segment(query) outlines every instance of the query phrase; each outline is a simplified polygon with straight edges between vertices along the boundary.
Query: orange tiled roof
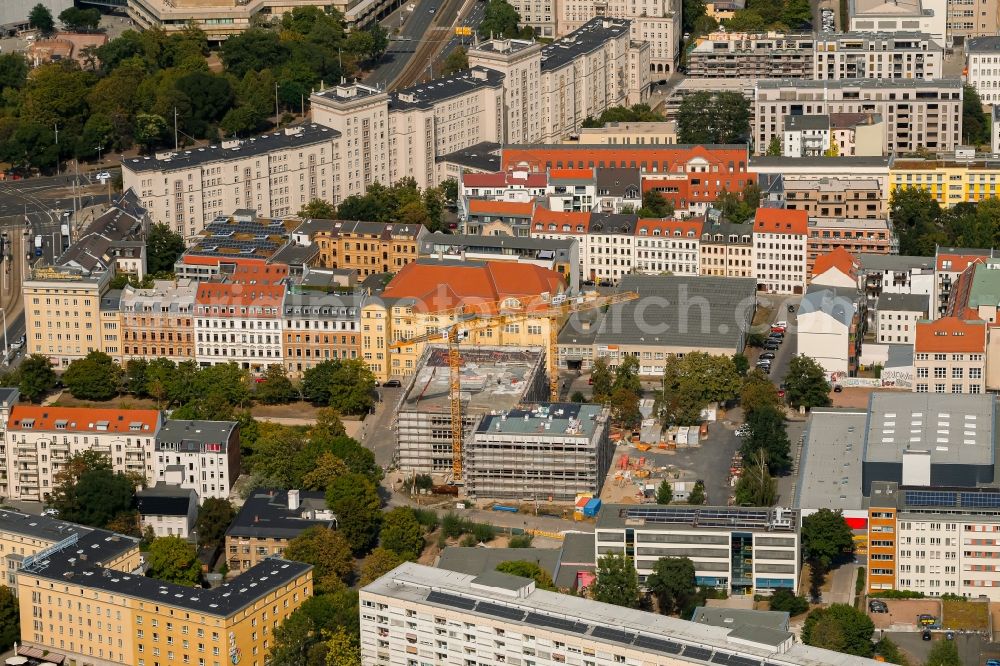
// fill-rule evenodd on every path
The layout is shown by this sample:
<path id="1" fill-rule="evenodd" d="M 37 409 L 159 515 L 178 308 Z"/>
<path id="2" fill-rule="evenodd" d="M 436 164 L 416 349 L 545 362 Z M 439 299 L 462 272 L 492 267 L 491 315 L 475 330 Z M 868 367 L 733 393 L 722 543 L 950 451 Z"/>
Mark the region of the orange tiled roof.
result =
<path id="1" fill-rule="evenodd" d="M 242 307 L 252 306 L 266 308 L 276 308 L 271 316 L 278 316 L 283 300 L 285 289 L 284 285 L 264 284 L 255 284 L 235 282 L 204 282 L 199 285 L 195 301 L 199 305 L 237 306 Z M 246 317 L 247 313 L 236 312 L 231 316 L 241 316 Z"/>
<path id="2" fill-rule="evenodd" d="M 781 233 L 804 236 L 808 234 L 808 213 L 804 210 L 793 210 L 773 208 L 757 208 L 754 224 L 754 231 L 758 233 Z"/>
<path id="3" fill-rule="evenodd" d="M 548 230 L 549 223 L 557 225 L 556 231 L 564 233 L 576 233 L 586 234 L 589 228 L 591 212 L 575 212 L 553 211 L 540 206 L 535 208 L 532 218 L 531 231 L 540 233 Z M 571 227 L 568 232 L 562 229 L 563 224 Z M 576 229 L 581 224 L 584 230 L 578 233 Z M 539 224 L 544 225 L 540 230 L 535 227 Z"/>
<path id="4" fill-rule="evenodd" d="M 501 201 L 481 199 L 471 199 L 469 202 L 469 209 L 471 214 L 487 214 L 510 215 L 530 217 L 534 208 L 534 202 L 523 202 Z"/>
<path id="5" fill-rule="evenodd" d="M 941 271 L 946 270 L 950 272 L 962 272 L 972 264 L 984 262 L 988 257 L 981 255 L 943 254 L 939 254 L 936 258 L 936 270 Z M 944 261 L 950 261 L 950 268 L 944 269 Z"/>
<path id="6" fill-rule="evenodd" d="M 689 232 L 693 233 L 695 238 L 700 238 L 703 230 L 703 220 L 699 219 L 683 220 L 674 219 L 640 218 L 637 223 L 636 228 L 636 236 L 653 236 L 656 230 L 660 230 L 660 236 L 674 236 L 676 231 L 680 231 L 680 236 L 686 237 Z"/>
<path id="7" fill-rule="evenodd" d="M 857 272 L 860 267 L 860 262 L 850 253 L 841 247 L 837 247 L 833 251 L 818 256 L 814 262 L 813 277 L 821 275 L 832 268 L 839 270 L 843 274 L 855 279 L 857 278 Z"/>
<path id="8" fill-rule="evenodd" d="M 590 168 L 554 168 L 549 170 L 549 179 L 591 180 L 595 178 L 594 170 Z"/>
<path id="9" fill-rule="evenodd" d="M 982 321 L 971 321 L 960 319 L 956 317 L 944 317 L 933 321 L 924 321 L 916 323 L 914 351 L 920 353 L 945 352 L 950 353 L 985 353 L 986 341 L 986 324 Z"/>
<path id="10" fill-rule="evenodd" d="M 160 419 L 160 411 L 143 409 L 107 409 L 76 407 L 55 407 L 24 405 L 17 405 L 12 409 L 8 423 L 8 431 L 41 431 L 64 430 L 68 432 L 100 432 L 133 433 L 152 436 L 156 433 Z M 132 430 L 132 424 L 138 424 L 139 430 Z M 61 422 L 60 427 L 56 428 L 56 422 Z M 30 427 L 26 427 L 26 422 L 31 423 Z"/>
<path id="11" fill-rule="evenodd" d="M 423 306 L 420 310 L 424 312 L 436 312 L 452 309 L 464 305 L 474 306 L 510 298 L 524 299 L 537 296 L 546 292 L 553 295 L 560 293 L 564 285 L 562 277 L 558 272 L 532 265 L 509 262 L 486 262 L 485 264 L 449 265 L 414 263 L 407 264 L 389 283 L 382 294 L 383 299 L 400 298 L 413 298 Z M 536 309 L 541 309 L 544 305 L 538 304 Z"/>

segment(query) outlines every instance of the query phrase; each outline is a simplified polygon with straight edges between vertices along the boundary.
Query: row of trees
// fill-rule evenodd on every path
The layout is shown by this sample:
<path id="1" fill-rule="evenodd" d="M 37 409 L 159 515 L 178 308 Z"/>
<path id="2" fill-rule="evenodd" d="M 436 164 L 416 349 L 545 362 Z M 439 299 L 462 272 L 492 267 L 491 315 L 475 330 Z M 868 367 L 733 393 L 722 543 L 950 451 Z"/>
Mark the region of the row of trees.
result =
<path id="1" fill-rule="evenodd" d="M 702 91 L 686 95 L 678 110 L 677 119 L 678 142 L 688 144 L 721 144 L 746 143 L 750 135 L 750 108 L 748 100 L 739 92 L 721 92 L 717 93 Z"/>
<path id="2" fill-rule="evenodd" d="M 942 208 L 933 195 L 923 188 L 907 187 L 894 190 L 890 198 L 890 213 L 900 244 L 900 255 L 933 256 L 937 246 L 978 247 L 986 248 L 995 247 L 1000 243 L 1000 199 L 992 197 L 976 202 L 965 202 L 946 209 Z"/>
<path id="3" fill-rule="evenodd" d="M 58 18 L 66 30 L 73 32 L 83 32 L 98 30 L 101 17 L 100 11 L 96 8 L 84 9 L 72 6 L 61 12 Z M 56 29 L 55 21 L 49 8 L 43 4 L 39 3 L 33 7 L 29 14 L 29 24 L 44 37 L 50 37 L 55 33 Z"/>
<path id="4" fill-rule="evenodd" d="M 407 177 L 388 187 L 376 182 L 368 186 L 365 194 L 352 195 L 346 198 L 337 206 L 322 200 L 313 200 L 299 211 L 299 216 L 305 218 L 353 220 L 361 220 L 381 222 L 393 222 L 426 226 L 431 231 L 445 230 L 444 213 L 446 201 L 454 201 L 457 196 L 457 183 L 450 181 L 438 188 L 429 188 L 421 191 L 413 178 Z"/>
<path id="5" fill-rule="evenodd" d="M 664 116 L 653 111 L 648 104 L 643 103 L 627 107 L 621 106 L 611 107 L 605 110 L 597 118 L 587 117 L 581 125 L 586 128 L 599 128 L 610 122 L 661 122 L 666 120 Z"/>
<path id="6" fill-rule="evenodd" d="M 639 376 L 639 360 L 635 357 L 627 355 L 613 371 L 608 365 L 606 359 L 598 358 L 594 363 L 591 374 L 593 402 L 608 405 L 611 409 L 612 419 L 623 428 L 632 428 L 641 423 L 642 416 L 638 405 L 642 391 Z"/>

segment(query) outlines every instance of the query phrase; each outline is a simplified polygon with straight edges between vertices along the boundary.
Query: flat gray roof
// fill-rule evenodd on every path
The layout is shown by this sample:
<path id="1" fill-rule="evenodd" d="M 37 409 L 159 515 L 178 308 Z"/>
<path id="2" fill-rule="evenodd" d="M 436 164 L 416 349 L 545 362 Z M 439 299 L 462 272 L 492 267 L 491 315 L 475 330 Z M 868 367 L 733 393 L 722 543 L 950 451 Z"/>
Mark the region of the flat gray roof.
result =
<path id="1" fill-rule="evenodd" d="M 821 130 L 823 129 L 828 130 L 830 127 L 830 120 L 828 115 L 786 115 L 784 118 L 784 127 L 785 131 Z"/>
<path id="2" fill-rule="evenodd" d="M 734 528 L 759 529 L 780 532 L 795 532 L 798 525 L 797 511 L 780 508 L 690 506 L 686 505 L 634 505 L 604 504 L 598 513 L 596 529 L 620 529 L 627 526 L 656 528 L 657 526 L 676 525 L 689 528 L 696 523 L 699 529 L 718 529 L 730 531 Z"/>
<path id="3" fill-rule="evenodd" d="M 825 507 L 834 510 L 856 510 L 862 508 L 863 497 L 861 493 L 863 440 L 868 416 L 866 410 L 830 409 L 812 409 L 807 425 L 800 461 L 798 482 L 793 504 L 797 508 L 804 510 L 813 510 Z"/>
<path id="4" fill-rule="evenodd" d="M 889 157 L 869 156 L 806 157 L 791 158 L 779 156 L 751 156 L 750 161 L 750 170 L 762 167 L 778 167 L 793 173 L 796 166 L 826 166 L 832 170 L 856 167 L 884 167 L 888 170 L 889 162 Z"/>
<path id="5" fill-rule="evenodd" d="M 909 449 L 930 451 L 932 464 L 947 464 L 984 465 L 991 464 L 994 459 L 995 436 L 994 425 L 996 407 L 994 395 L 875 392 L 871 395 L 864 456 L 864 462 L 881 462 L 902 463 L 903 453 Z"/>
<path id="6" fill-rule="evenodd" d="M 750 636 L 733 635 L 735 631 L 627 608 L 619 607 L 579 597 L 536 589 L 528 593 L 526 588 L 530 581 L 523 578 L 523 585 L 516 595 L 473 586 L 474 576 L 409 563 L 405 563 L 362 589 L 362 593 L 380 596 L 406 602 L 457 611 L 471 617 L 529 627 L 539 631 L 570 636 L 615 649 L 654 653 L 697 664 L 729 663 L 730 657 L 739 656 L 752 660 L 792 666 L 874 666 L 877 662 L 868 659 L 807 646 L 790 640 L 791 635 L 784 632 L 752 632 Z"/>
<path id="7" fill-rule="evenodd" d="M 882 311 L 900 311 L 928 313 L 930 295 L 922 294 L 912 294 L 885 292 L 878 297 L 877 306 L 877 310 Z"/>
<path id="8" fill-rule="evenodd" d="M 598 423 L 602 421 L 604 409 L 601 405 L 574 403 L 541 403 L 533 407 L 518 408 L 499 414 L 490 414 L 483 417 L 476 430 L 477 434 L 494 432 L 504 434 L 516 433 L 524 435 L 591 438 L 596 431 Z"/>
<path id="9" fill-rule="evenodd" d="M 758 81 L 758 88 L 763 89 L 788 88 L 802 88 L 847 89 L 858 88 L 873 89 L 896 88 L 937 88 L 962 89 L 962 80 L 956 76 L 936 79 L 826 79 L 822 80 L 800 79 L 762 79 Z"/>
<path id="10" fill-rule="evenodd" d="M 930 271 L 934 270 L 935 262 L 933 257 L 861 253 L 856 255 L 864 270 L 880 270 L 907 271 L 916 269 Z"/>
<path id="11" fill-rule="evenodd" d="M 768 611 L 710 606 L 698 606 L 692 617 L 692 622 L 730 628 L 738 626 L 752 626 L 765 628 L 778 631 L 788 631 L 789 617 L 788 612 Z"/>
<path id="12" fill-rule="evenodd" d="M 439 568 L 475 576 L 479 576 L 487 572 L 494 571 L 500 563 L 510 561 L 526 561 L 536 564 L 554 578 L 558 564 L 560 551 L 556 549 L 524 548 L 487 548 L 451 546 L 442 550 L 436 565 Z M 593 553 L 593 542 L 590 549 Z"/>

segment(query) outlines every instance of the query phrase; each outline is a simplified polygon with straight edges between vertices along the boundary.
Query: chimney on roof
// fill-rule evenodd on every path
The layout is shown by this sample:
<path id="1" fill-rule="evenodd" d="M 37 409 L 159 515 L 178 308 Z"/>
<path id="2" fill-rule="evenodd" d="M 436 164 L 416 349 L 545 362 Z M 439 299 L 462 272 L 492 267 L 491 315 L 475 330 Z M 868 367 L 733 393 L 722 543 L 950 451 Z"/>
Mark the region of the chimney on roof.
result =
<path id="1" fill-rule="evenodd" d="M 297 511 L 300 506 L 300 491 L 296 489 L 289 490 L 287 495 L 288 499 L 288 507 L 289 511 Z"/>

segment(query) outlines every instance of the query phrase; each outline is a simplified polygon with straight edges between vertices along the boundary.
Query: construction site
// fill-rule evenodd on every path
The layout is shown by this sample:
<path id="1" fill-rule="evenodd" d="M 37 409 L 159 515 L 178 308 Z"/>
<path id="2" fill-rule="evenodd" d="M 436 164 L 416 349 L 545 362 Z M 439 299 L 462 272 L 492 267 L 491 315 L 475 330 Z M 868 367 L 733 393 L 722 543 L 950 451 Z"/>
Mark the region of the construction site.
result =
<path id="1" fill-rule="evenodd" d="M 452 482 L 453 460 L 452 414 L 450 389 L 451 383 L 448 347 L 429 344 L 425 349 L 410 380 L 406 385 L 396 411 L 397 460 L 399 469 L 408 474 L 433 474 L 446 483 Z M 545 355 L 542 348 L 481 347 L 461 348 L 460 395 L 463 431 L 466 442 L 480 418 L 492 412 L 508 411 L 523 403 L 533 403 L 545 399 L 549 392 L 545 368 Z"/>

